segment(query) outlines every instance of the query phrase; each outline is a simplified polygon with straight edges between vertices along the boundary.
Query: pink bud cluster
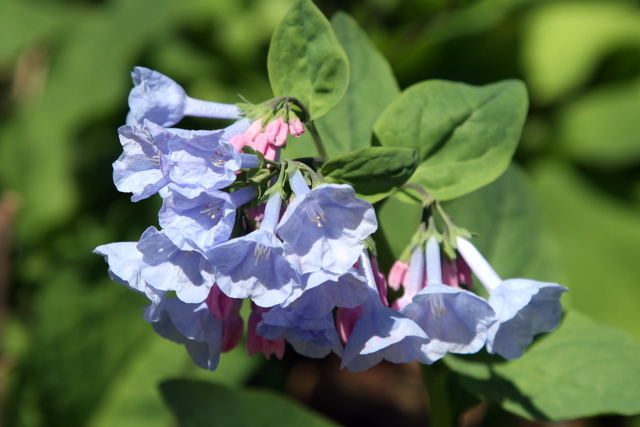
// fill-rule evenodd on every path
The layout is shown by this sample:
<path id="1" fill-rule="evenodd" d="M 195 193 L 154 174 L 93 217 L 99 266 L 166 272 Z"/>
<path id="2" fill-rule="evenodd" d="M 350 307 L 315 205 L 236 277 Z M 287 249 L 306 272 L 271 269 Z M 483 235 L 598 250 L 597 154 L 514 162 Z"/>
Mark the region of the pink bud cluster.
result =
<path id="1" fill-rule="evenodd" d="M 242 146 L 250 146 L 255 150 L 263 154 L 266 159 L 272 160 L 276 160 L 278 155 L 278 148 L 285 146 L 288 134 L 298 138 L 304 132 L 304 128 L 299 118 L 294 116 L 287 124 L 281 116 L 268 123 L 266 127 L 262 127 L 262 120 L 259 119 L 253 122 L 249 128 L 245 133 L 231 137 L 230 143 L 241 152 Z"/>

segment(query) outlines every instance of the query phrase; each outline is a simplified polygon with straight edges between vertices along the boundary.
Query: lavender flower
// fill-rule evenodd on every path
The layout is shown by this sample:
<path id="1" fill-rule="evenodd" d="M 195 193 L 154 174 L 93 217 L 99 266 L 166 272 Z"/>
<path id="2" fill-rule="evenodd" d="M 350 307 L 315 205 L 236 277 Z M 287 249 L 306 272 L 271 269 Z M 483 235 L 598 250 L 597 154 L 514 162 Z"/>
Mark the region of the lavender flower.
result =
<path id="1" fill-rule="evenodd" d="M 429 364 L 443 357 L 447 352 L 467 354 L 477 352 L 485 345 L 488 327 L 495 321 L 495 313 L 486 301 L 480 297 L 468 291 L 442 284 L 440 248 L 436 238 L 432 236 L 427 240 L 426 257 L 427 286 L 413 297 L 413 302 L 402 309 L 402 313 L 416 322 L 424 330 L 432 341 L 422 346 L 422 353 L 421 362 Z"/>
<path id="2" fill-rule="evenodd" d="M 282 238 L 288 259 L 297 266 L 302 274 L 315 272 L 321 270 L 328 273 L 343 274 L 356 263 L 364 246 L 363 240 L 378 228 L 374 210 L 370 203 L 356 197 L 353 189 L 350 185 L 322 184 L 310 191 L 298 170 L 289 177 L 291 185 L 296 197 L 289 205 L 277 228 L 278 235 Z"/>
<path id="3" fill-rule="evenodd" d="M 525 279 L 510 279 L 503 281 L 479 252 L 466 238 L 458 237 L 456 241 L 460 253 L 480 281 L 490 293 L 489 303 L 496 312 L 497 322 L 489 328 L 487 340 L 487 350 L 493 354 L 498 354 L 508 360 L 521 357 L 536 334 L 553 331 L 558 326 L 562 316 L 562 309 L 559 299 L 568 289 L 555 283 L 542 282 Z"/>
<path id="4" fill-rule="evenodd" d="M 132 76 L 135 87 L 130 91 L 129 102 L 130 111 L 127 117 L 127 124 L 140 126 L 145 119 L 165 127 L 173 126 L 185 116 L 225 119 L 240 119 L 241 112 L 235 105 L 218 103 L 199 100 L 188 97 L 183 88 L 170 78 L 158 72 L 142 67 L 135 67 Z"/>

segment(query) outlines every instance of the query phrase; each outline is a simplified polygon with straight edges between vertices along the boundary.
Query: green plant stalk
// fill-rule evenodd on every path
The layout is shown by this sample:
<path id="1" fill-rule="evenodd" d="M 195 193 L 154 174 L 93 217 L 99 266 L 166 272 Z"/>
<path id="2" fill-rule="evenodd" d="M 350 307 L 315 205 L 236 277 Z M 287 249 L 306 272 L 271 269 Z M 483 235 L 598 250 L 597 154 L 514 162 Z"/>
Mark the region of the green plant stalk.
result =
<path id="1" fill-rule="evenodd" d="M 441 362 L 437 362 L 432 365 L 422 365 L 423 378 L 428 392 L 430 425 L 432 427 L 455 427 L 458 423 L 454 412 L 448 385 L 451 373 L 447 367 Z"/>

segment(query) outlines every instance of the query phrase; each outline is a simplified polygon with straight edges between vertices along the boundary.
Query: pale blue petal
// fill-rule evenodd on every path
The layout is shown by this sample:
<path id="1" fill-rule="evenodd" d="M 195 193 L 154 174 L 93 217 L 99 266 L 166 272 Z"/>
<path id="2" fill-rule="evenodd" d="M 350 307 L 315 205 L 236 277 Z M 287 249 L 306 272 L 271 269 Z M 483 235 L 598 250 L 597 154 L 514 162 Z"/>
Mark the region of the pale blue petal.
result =
<path id="1" fill-rule="evenodd" d="M 217 284 L 226 295 L 232 298 L 251 298 L 258 306 L 269 307 L 283 303 L 291 294 L 294 286 L 299 286 L 299 275 L 284 257 L 284 251 L 281 243 L 276 236 L 266 230 L 256 230 L 248 235 L 230 240 L 215 247 L 207 254 L 208 258 L 215 266 L 215 276 Z"/>
<path id="2" fill-rule="evenodd" d="M 290 203 L 277 228 L 278 235 L 282 238 L 287 256 L 296 265 L 302 274 L 323 270 L 333 273 L 342 274 L 352 267 L 360 255 L 364 246 L 362 241 L 377 229 L 377 222 L 373 208 L 369 202 L 356 198 L 353 188 L 347 185 L 323 184 L 298 197 Z"/>
<path id="3" fill-rule="evenodd" d="M 213 268 L 199 253 L 182 251 L 178 248 L 165 235 L 150 226 L 145 232 L 137 245 L 137 249 L 143 254 L 143 261 L 145 265 L 141 272 L 142 278 L 156 289 L 167 291 L 175 291 L 179 299 L 188 303 L 198 303 L 204 301 L 208 295 L 210 289 L 213 285 Z"/>
<path id="4" fill-rule="evenodd" d="M 412 320 L 392 309 L 384 306 L 380 303 L 378 294 L 371 290 L 365 306 L 365 311 L 355 324 L 344 351 L 341 368 L 347 367 L 351 371 L 360 371 L 370 368 L 384 359 L 394 363 L 406 363 L 416 360 L 421 357 L 420 349 L 422 345 L 430 342 L 427 334 Z M 375 301 L 369 301 L 372 297 Z"/>
<path id="5" fill-rule="evenodd" d="M 137 242 L 119 242 L 98 246 L 93 252 L 103 256 L 109 265 L 109 276 L 117 283 L 127 286 L 131 289 L 144 294 L 151 301 L 150 305 L 145 307 L 144 319 L 149 322 L 154 322 L 159 320 L 166 296 L 166 291 L 159 290 L 148 284 L 141 276 L 141 270 L 145 265 L 142 261 L 142 255 L 136 248 Z"/>
<path id="6" fill-rule="evenodd" d="M 152 325 L 157 333 L 165 338 L 180 344 L 184 344 L 196 365 L 212 371 L 216 369 L 219 362 L 222 340 L 222 323 L 211 314 L 205 303 L 197 304 L 188 304 L 174 298 L 166 301 L 161 321 Z"/>
<path id="7" fill-rule="evenodd" d="M 469 291 L 440 284 L 430 284 L 413 297 L 413 302 L 402 310 L 403 314 L 412 319 L 424 330 L 431 340 L 429 344 L 423 346 L 422 350 L 426 358 L 421 362 L 430 363 L 444 356 L 447 352 L 465 354 L 475 353 L 485 345 L 488 327 L 495 321 L 495 313 L 487 301 Z"/>
<path id="8" fill-rule="evenodd" d="M 498 321 L 489 330 L 489 336 L 487 340 L 487 349 L 492 355 L 496 353 L 509 360 L 521 357 L 526 349 L 531 343 L 535 335 L 556 329 L 562 317 L 562 307 L 560 303 L 560 296 L 569 289 L 554 283 L 548 283 L 525 279 L 509 279 L 498 285 L 489 298 L 489 302 L 497 314 Z"/>

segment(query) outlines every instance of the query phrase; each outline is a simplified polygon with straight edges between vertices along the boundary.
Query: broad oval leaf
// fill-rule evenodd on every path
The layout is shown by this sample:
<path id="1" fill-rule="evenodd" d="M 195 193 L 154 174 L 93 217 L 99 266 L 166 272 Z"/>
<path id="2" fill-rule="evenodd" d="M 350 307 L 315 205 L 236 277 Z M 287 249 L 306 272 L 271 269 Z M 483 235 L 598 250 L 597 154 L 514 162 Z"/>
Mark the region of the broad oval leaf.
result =
<path id="1" fill-rule="evenodd" d="M 319 414 L 318 415 L 281 395 L 267 390 L 243 390 L 230 388 L 220 385 L 201 381 L 171 380 L 160 384 L 161 393 L 178 420 L 181 426 L 198 427 L 214 426 L 218 427 L 255 426 L 328 427 L 336 425 Z"/>
<path id="2" fill-rule="evenodd" d="M 537 341 L 522 358 L 506 363 L 486 363 L 449 355 L 444 359 L 449 367 L 461 375 L 462 384 L 470 391 L 484 396 L 499 403 L 506 409 L 529 418 L 545 420 L 564 420 L 603 414 L 633 415 L 640 412 L 640 381 L 640 366 L 637 362 L 640 351 L 640 342 L 619 330 L 596 323 L 578 312 L 568 311 L 558 330 Z"/>
<path id="3" fill-rule="evenodd" d="M 510 80 L 479 87 L 460 83 L 438 80 L 432 80 L 417 84 L 407 89 L 384 111 L 374 126 L 375 132 L 383 146 L 400 146 L 414 148 L 420 152 L 421 163 L 410 181 L 422 186 L 437 199 L 444 200 L 456 198 L 479 188 L 493 181 L 505 171 L 518 144 L 526 116 L 528 104 L 526 89 L 522 81 Z"/>
<path id="4" fill-rule="evenodd" d="M 329 22 L 311 0 L 297 0 L 288 11 L 272 36 L 267 63 L 269 78 L 275 96 L 290 96 L 298 98 L 308 109 L 312 119 L 316 119 L 331 110 L 341 99 L 347 87 L 349 78 L 349 65 L 347 57 Z"/>
<path id="5" fill-rule="evenodd" d="M 394 192 L 408 180 L 414 172 L 419 162 L 418 152 L 414 149 L 397 147 L 369 147 L 336 157 L 324 163 L 320 172 L 329 182 L 349 184 L 354 187 L 357 195 L 373 203 L 386 197 Z"/>
<path id="6" fill-rule="evenodd" d="M 374 123 L 383 110 L 397 97 L 400 92 L 397 81 L 389 64 L 356 21 L 346 13 L 337 12 L 331 20 L 334 30 L 348 57 L 350 68 L 349 84 L 343 97 L 334 109 L 317 121 L 317 126 L 330 157 L 339 155 L 370 146 Z"/>
<path id="7" fill-rule="evenodd" d="M 456 224 L 475 234 L 472 241 L 502 278 L 526 278 L 543 281 L 562 282 L 561 274 L 554 241 L 551 232 L 541 219 L 541 211 L 537 203 L 532 185 L 525 173 L 513 163 L 502 176 L 492 183 L 476 191 L 443 205 L 447 213 L 451 215 Z"/>

